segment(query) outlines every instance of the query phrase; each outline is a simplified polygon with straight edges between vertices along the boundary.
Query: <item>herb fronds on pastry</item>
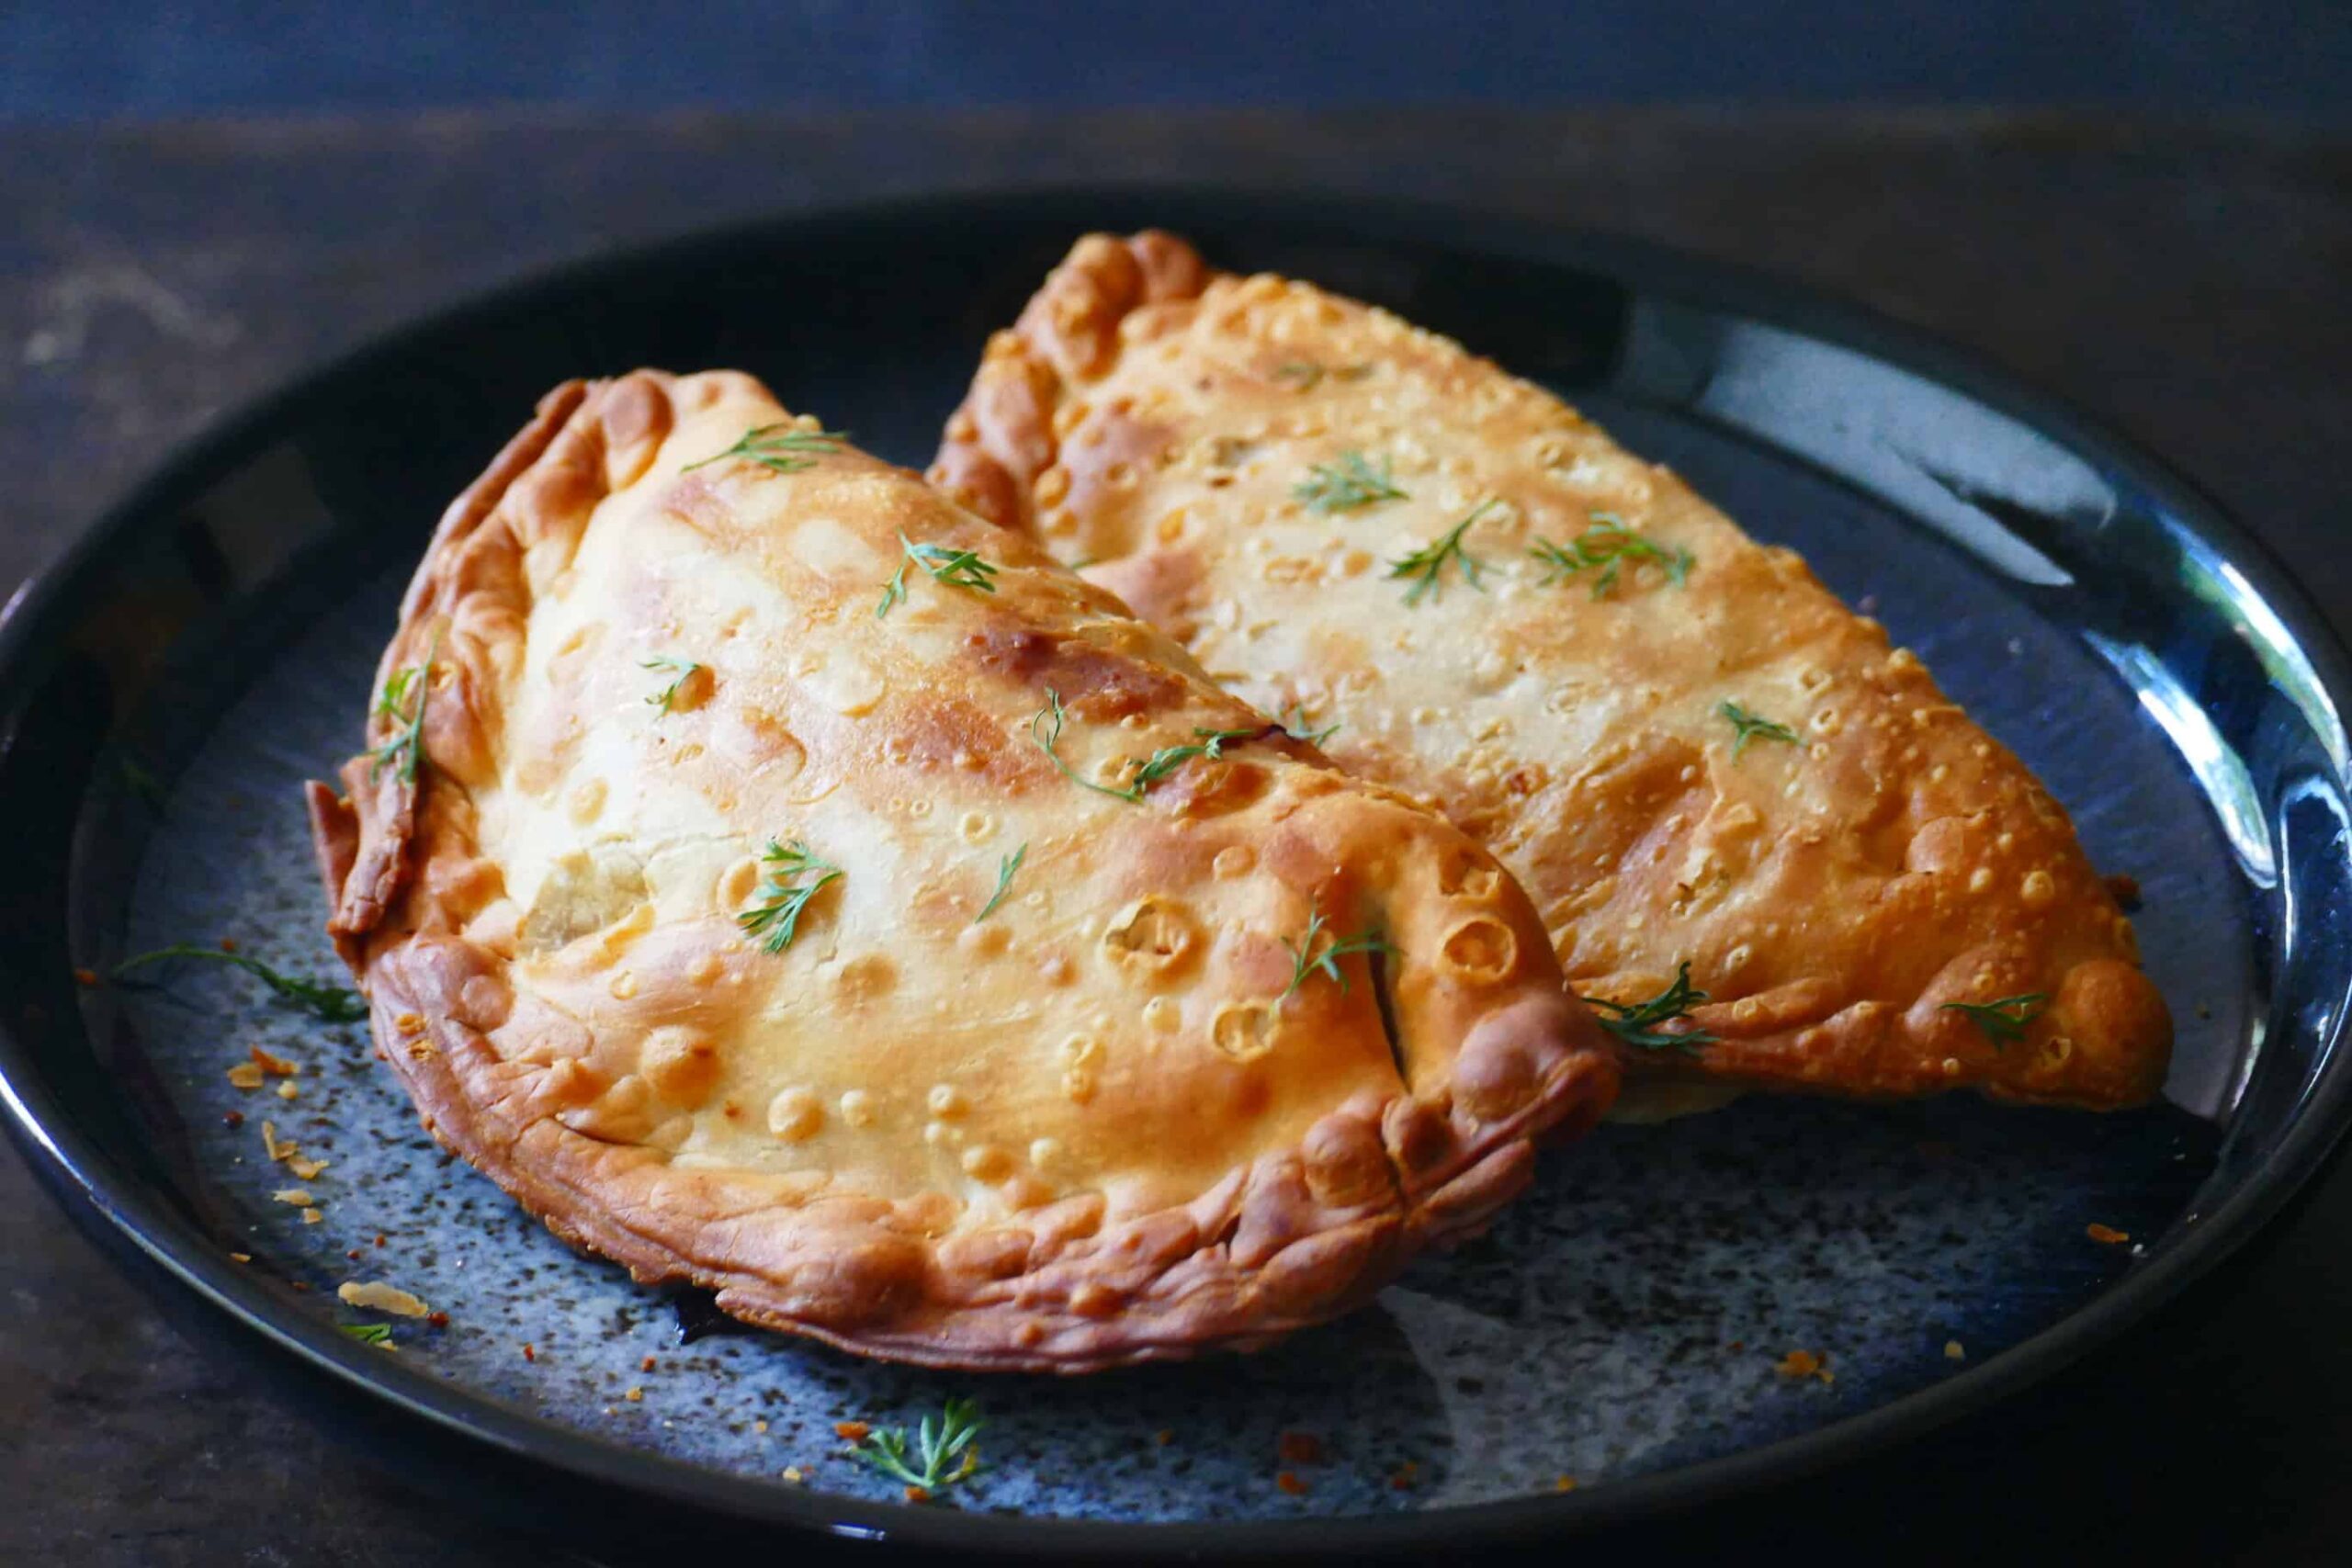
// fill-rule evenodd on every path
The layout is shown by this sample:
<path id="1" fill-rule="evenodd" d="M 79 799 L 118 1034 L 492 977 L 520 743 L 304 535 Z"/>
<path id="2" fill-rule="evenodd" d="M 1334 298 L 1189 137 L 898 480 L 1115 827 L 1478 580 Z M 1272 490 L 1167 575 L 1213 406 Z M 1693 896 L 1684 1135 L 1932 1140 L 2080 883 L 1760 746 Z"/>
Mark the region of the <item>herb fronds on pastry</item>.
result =
<path id="1" fill-rule="evenodd" d="M 1527 1182 L 1537 1140 L 1589 1126 L 1612 1098 L 1618 1069 L 1595 1020 L 1569 996 L 1532 906 L 1484 850 L 1433 813 L 1336 770 L 1312 745 L 1221 690 L 1174 643 L 1035 548 L 784 408 L 748 376 L 638 374 L 561 387 L 440 523 L 383 659 L 363 753 L 311 797 L 336 942 L 367 996 L 378 1041 L 434 1133 L 563 1235 L 651 1280 L 691 1279 L 736 1315 L 865 1353 L 939 1366 L 1073 1371 L 1262 1343 L 1362 1302 L 1419 1248 L 1477 1229 Z"/>
<path id="2" fill-rule="evenodd" d="M 1172 235 L 1084 238 L 1010 329 L 996 333 L 932 470 L 934 482 L 974 509 L 1047 546 L 1182 642 L 1219 682 L 1268 713 L 1292 714 L 1345 769 L 1435 807 L 1493 850 L 1532 896 L 1573 987 L 1597 1005 L 1639 1079 L 1894 1097 L 1970 1087 L 2001 1099 L 2112 1108 L 2146 1100 L 2164 1082 L 2172 1025 L 2122 912 L 2086 857 L 2065 813 L 2019 761 L 1942 694 L 1917 659 L 1838 601 L 1791 550 L 1758 546 L 1668 470 L 1633 457 L 1556 397 L 1386 311 L 1279 276 L 1217 274 Z"/>

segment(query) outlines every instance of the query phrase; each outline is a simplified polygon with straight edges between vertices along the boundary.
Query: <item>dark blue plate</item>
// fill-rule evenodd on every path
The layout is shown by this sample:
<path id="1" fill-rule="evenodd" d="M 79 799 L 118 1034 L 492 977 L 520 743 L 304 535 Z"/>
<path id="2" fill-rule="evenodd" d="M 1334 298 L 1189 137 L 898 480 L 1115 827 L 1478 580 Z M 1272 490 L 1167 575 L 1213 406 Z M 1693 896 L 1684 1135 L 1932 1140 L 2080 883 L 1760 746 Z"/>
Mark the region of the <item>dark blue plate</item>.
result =
<path id="1" fill-rule="evenodd" d="M 426 321 L 269 400 L 178 457 L 11 607 L 0 637 L 0 811 L 18 848 L 0 920 L 0 1077 L 14 1133 L 71 1211 L 189 1318 L 220 1328 L 391 1450 L 574 1527 L 815 1531 L 1028 1554 L 1412 1551 L 1566 1530 L 1681 1506 L 1872 1450 L 2048 1374 L 2211 1267 L 2282 1204 L 2342 1129 L 2347 1089 L 2339 1046 L 2352 969 L 2343 657 L 2260 550 L 2152 460 L 1941 348 L 1781 288 L 1633 245 L 1445 213 L 1296 198 L 1130 192 L 929 201 L 740 229 L 561 273 Z M 1835 587 L 1878 615 L 2068 804 L 2101 867 L 2139 880 L 2143 949 L 2181 1028 L 2165 1104 L 2126 1116 L 1761 1100 L 1658 1127 L 1615 1126 L 1549 1160 L 1538 1186 L 1486 1239 L 1418 1266 L 1370 1310 L 1262 1355 L 1070 1381 L 957 1377 L 871 1365 L 787 1339 L 707 1330 L 708 1311 L 565 1249 L 423 1134 L 359 1030 L 305 1020 L 228 969 L 187 966 L 143 988 L 74 983 L 144 948 L 230 937 L 282 970 L 333 978 L 295 787 L 350 750 L 400 581 L 435 515 L 555 380 L 643 365 L 741 367 L 887 457 L 922 464 L 983 342 L 1082 230 L 1177 227 L 1229 266 L 1283 269 L 1389 305 L 1562 390 L 1641 453 L 1673 463 L 1759 536 L 1798 547 Z M 979 1400 L 986 1469 L 946 1506 L 915 1506 L 838 1450 L 837 1421 L 905 1422 L 954 1393 Z M 338 1284 L 389 1280 L 448 1314 L 446 1326 L 400 1323 L 392 1354 L 338 1333 Z M 224 1076 L 254 1043 L 302 1068 L 256 1091 Z M 328 1168 L 302 1179 L 264 1154 L 261 1122 Z M 1789 1376 L 1789 1351 L 1824 1358 L 1818 1375 Z"/>

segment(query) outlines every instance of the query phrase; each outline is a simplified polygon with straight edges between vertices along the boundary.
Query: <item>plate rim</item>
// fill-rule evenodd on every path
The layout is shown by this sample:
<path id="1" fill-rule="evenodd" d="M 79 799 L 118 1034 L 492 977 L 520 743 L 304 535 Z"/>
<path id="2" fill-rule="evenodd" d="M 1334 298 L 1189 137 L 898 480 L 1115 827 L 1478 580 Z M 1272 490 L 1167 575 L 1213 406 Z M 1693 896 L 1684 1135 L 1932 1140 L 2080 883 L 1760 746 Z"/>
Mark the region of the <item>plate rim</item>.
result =
<path id="1" fill-rule="evenodd" d="M 7 1020 L 0 1020 L 0 1121 L 50 1194 L 103 1250 L 130 1249 L 224 1323 L 350 1396 L 375 1402 L 458 1443 L 490 1446 L 511 1461 L 739 1524 L 804 1529 L 847 1540 L 1070 1557 L 1113 1551 L 1135 1560 L 1279 1551 L 1335 1559 L 1589 1532 L 1702 1506 L 1817 1473 L 1847 1458 L 1920 1436 L 2055 1374 L 2177 1296 L 2261 1232 L 2323 1164 L 2346 1131 L 2352 1092 L 2342 1018 L 2294 1122 L 2226 1199 L 2174 1244 L 2062 1319 L 2000 1354 L 1885 1404 L 1813 1430 L 1715 1458 L 1572 1492 L 1401 1513 L 1231 1521 L 1123 1522 L 943 1509 L 809 1491 L 633 1448 L 398 1364 L 282 1303 L 179 1217 L 160 1208 L 97 1139 L 72 1123 Z M 965 217 L 1067 223 L 1072 237 L 1102 227 L 1231 225 L 1257 212 L 1346 238 L 1420 240 L 1464 254 L 1579 268 L 1851 350 L 1949 388 L 2126 478 L 2231 559 L 2302 649 L 2339 712 L 2352 705 L 2352 665 L 2341 636 L 2272 549 L 2205 491 L 2133 440 L 1975 351 L 1813 286 L 1645 239 L 1458 205 L 1287 186 L 1139 182 L 969 186 L 790 208 L 544 265 L 402 320 L 299 370 L 183 439 L 0 606 L 0 765 L 14 750 L 22 716 L 23 673 L 45 660 L 50 628 L 104 572 L 110 547 L 172 496 L 209 482 L 254 451 L 303 402 L 365 377 L 420 342 L 630 271 L 674 266 L 699 254 L 896 225 L 947 231 Z"/>

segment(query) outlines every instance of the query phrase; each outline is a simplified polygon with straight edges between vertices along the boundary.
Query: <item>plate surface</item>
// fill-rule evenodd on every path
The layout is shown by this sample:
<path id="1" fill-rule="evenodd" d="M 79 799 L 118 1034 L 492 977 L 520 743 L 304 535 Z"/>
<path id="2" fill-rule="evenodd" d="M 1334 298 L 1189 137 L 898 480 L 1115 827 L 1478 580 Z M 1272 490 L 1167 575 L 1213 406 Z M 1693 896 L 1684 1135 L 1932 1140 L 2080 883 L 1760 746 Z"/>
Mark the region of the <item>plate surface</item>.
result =
<path id="1" fill-rule="evenodd" d="M 1854 313 L 1642 247 L 1422 211 L 1227 196 L 1116 193 L 961 200 L 797 220 L 699 239 L 538 280 L 411 330 L 256 409 L 160 473 L 11 611 L 0 638 L 0 796 L 27 846 L 0 918 L 0 1078 L 17 1136 L 84 1224 L 239 1340 L 422 1446 L 657 1507 L 899 1539 L 1033 1550 L 1401 1549 L 1618 1518 L 1807 1468 L 1922 1427 L 2058 1366 L 2214 1262 L 2280 1203 L 2339 1130 L 2348 1092 L 2339 1046 L 2352 961 L 2342 660 L 2312 615 L 2245 537 L 2145 458 L 1951 355 Z M 889 458 L 922 465 L 984 341 L 1080 231 L 1157 223 L 1186 231 L 1225 265 L 1283 270 L 1387 304 L 1563 392 L 1638 453 L 1673 464 L 1759 537 L 1797 547 L 1833 587 L 1877 615 L 2069 806 L 2099 866 L 2139 880 L 2142 947 L 2181 1029 L 2165 1104 L 2114 1118 L 1951 1102 L 1881 1108 L 1761 1099 L 1659 1127 L 1613 1127 L 1547 1160 L 1537 1188 L 1480 1242 L 1418 1265 L 1369 1311 L 1260 1356 L 1069 1381 L 947 1375 L 870 1365 L 795 1340 L 708 1329 L 708 1310 L 571 1252 L 425 1136 L 359 1029 L 308 1021 L 222 966 L 155 971 L 160 986 L 76 987 L 71 976 L 165 943 L 224 939 L 290 972 L 335 980 L 297 789 L 351 750 L 400 586 L 435 517 L 557 379 L 635 367 L 741 367 Z M 986 1470 L 945 1509 L 918 1508 L 840 1451 L 837 1421 L 909 1422 L 952 1393 L 978 1398 Z M 449 1314 L 446 1328 L 401 1323 L 391 1356 L 338 1334 L 337 1283 L 387 1279 Z M 252 1091 L 224 1076 L 254 1043 L 302 1069 Z M 264 1153 L 262 1122 L 328 1168 L 304 1180 Z M 1781 1375 L 1789 1350 L 1824 1355 L 1829 1377 Z"/>

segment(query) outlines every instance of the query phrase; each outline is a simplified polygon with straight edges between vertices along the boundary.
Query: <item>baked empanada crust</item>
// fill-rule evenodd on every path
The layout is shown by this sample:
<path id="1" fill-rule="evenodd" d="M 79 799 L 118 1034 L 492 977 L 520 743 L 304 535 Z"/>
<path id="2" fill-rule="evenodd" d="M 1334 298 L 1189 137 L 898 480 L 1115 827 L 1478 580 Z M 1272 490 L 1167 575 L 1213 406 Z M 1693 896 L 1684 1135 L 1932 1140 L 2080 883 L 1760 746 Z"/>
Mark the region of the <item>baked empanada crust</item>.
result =
<path id="1" fill-rule="evenodd" d="M 1304 705 L 1306 727 L 1342 726 L 1325 749 L 1345 767 L 1436 807 L 1493 850 L 1530 890 L 1576 989 L 1622 1004 L 1659 996 L 1683 965 L 1710 999 L 1689 1015 L 1714 1044 L 1628 1051 L 1628 1068 L 1742 1086 L 1895 1097 L 1970 1086 L 2003 1099 L 2111 1108 L 2146 1100 L 2165 1079 L 2172 1025 L 2123 914 L 2081 850 L 2066 815 L 2020 763 L 1944 696 L 1917 660 L 1831 595 L 1792 551 L 1756 545 L 1667 468 L 1638 460 L 1554 396 L 1389 313 L 1283 277 L 1217 275 L 1172 235 L 1082 239 L 1012 327 L 994 335 L 931 473 L 940 489 L 1072 559 L 1180 640 L 1227 687 L 1271 713 Z M 1394 566 L 1472 518 L 1428 584 Z M 1785 729 L 1735 725 L 1724 705 Z M 1996 1018 L 1961 1010 L 2018 998 Z"/>
<path id="2" fill-rule="evenodd" d="M 1617 1068 L 1589 1016 L 1567 996 L 1532 905 L 1486 852 L 1434 815 L 1340 772 L 1205 679 L 1179 649 L 1042 553 L 788 413 L 747 376 L 638 374 L 562 387 L 441 521 L 382 661 L 369 750 L 309 795 L 335 941 L 368 998 L 376 1039 L 435 1134 L 565 1235 L 650 1280 L 692 1279 L 735 1315 L 869 1354 L 942 1366 L 1072 1371 L 1264 1342 L 1363 1301 L 1419 1247 L 1479 1227 L 1529 1179 L 1534 1140 L 1589 1126 L 1613 1096 Z M 740 921 L 773 897 L 767 843 L 801 844 L 841 873 L 803 902 L 788 945 Z M 427 666 L 415 777 L 382 751 L 413 714 L 396 676 Z M 1396 953 L 1300 971 L 1293 958 L 1375 926 Z M 908 547 L 981 553 L 987 591 L 933 576 Z M 1138 789 L 1133 762 L 1224 730 L 1216 753 L 1178 758 Z M 722 452 L 760 430 L 800 443 L 774 467 Z M 1057 745 L 1037 714 L 1067 705 Z M 904 595 L 878 603 L 901 564 Z"/>

